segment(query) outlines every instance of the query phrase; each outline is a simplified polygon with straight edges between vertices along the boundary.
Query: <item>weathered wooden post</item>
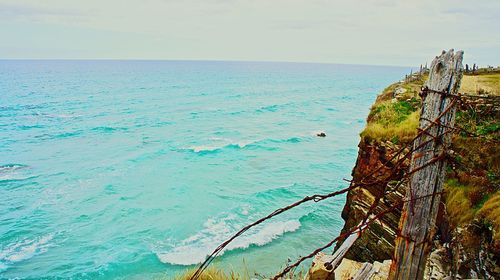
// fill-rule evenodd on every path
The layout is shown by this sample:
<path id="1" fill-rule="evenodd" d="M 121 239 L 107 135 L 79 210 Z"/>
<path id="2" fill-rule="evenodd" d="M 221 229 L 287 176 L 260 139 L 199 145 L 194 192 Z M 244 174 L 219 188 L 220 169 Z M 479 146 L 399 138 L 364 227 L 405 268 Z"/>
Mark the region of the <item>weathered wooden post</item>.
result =
<path id="1" fill-rule="evenodd" d="M 334 271 L 341 262 L 343 258 L 347 252 L 358 238 L 360 235 L 360 231 L 364 230 L 366 227 L 366 225 L 358 224 L 359 229 L 349 235 L 344 241 L 341 246 L 337 249 L 333 255 L 329 255 L 322 252 L 318 253 L 313 260 L 312 265 L 307 274 L 305 280 L 335 280 L 335 276 Z"/>
<path id="2" fill-rule="evenodd" d="M 456 108 L 454 98 L 449 94 L 455 94 L 459 88 L 463 72 L 463 52 L 450 50 L 435 58 L 431 64 L 429 78 L 425 85 L 429 90 L 423 100 L 419 129 L 420 133 L 425 130 L 414 142 L 414 150 L 411 161 L 410 170 L 418 170 L 410 176 L 408 188 L 406 192 L 406 199 L 400 221 L 395 250 L 389 279 L 407 280 L 412 279 L 423 279 L 426 261 L 432 245 L 431 241 L 435 231 L 435 224 L 445 175 L 446 163 L 443 157 L 451 139 L 451 133 L 445 133 L 454 126 Z"/>

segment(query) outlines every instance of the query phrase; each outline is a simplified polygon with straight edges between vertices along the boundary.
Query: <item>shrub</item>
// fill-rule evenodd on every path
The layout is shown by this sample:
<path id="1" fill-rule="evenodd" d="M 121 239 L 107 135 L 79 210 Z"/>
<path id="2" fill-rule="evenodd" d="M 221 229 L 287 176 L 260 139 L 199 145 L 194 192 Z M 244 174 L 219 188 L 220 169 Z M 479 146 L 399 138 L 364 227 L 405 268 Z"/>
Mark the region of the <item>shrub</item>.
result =
<path id="1" fill-rule="evenodd" d="M 486 220 L 491 223 L 494 231 L 494 240 L 500 240 L 500 191 L 498 191 L 488 199 L 481 208 L 478 212 L 478 215 Z"/>
<path id="2" fill-rule="evenodd" d="M 209 267 L 204 271 L 198 279 L 203 280 L 232 280 L 249 279 L 249 277 L 243 277 L 232 272 L 228 275 L 222 270 L 217 268 L 211 267 Z M 196 270 L 197 269 L 191 269 L 173 278 L 176 280 L 188 280 L 192 277 Z"/>
<path id="3" fill-rule="evenodd" d="M 471 206 L 471 204 L 467 196 L 468 187 L 461 185 L 455 180 L 449 180 L 444 184 L 445 194 L 445 202 L 446 208 L 450 222 L 454 227 L 471 222 L 474 218 L 475 214 L 475 210 Z"/>
<path id="4" fill-rule="evenodd" d="M 399 114 L 397 110 L 389 109 L 390 110 L 384 109 L 381 113 L 376 116 L 376 119 L 368 123 L 361 135 L 363 139 L 378 141 L 384 141 L 389 140 L 393 142 L 409 142 L 416 136 L 419 123 L 419 112 L 415 111 L 404 117 Z"/>

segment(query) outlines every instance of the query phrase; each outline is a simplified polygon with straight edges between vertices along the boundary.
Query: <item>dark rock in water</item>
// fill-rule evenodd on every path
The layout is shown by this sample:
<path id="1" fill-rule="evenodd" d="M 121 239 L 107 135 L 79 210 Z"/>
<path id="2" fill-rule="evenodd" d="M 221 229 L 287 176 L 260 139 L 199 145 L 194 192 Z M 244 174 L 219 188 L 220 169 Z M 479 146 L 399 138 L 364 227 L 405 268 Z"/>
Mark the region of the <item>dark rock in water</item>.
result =
<path id="1" fill-rule="evenodd" d="M 326 137 L 326 134 L 323 132 L 321 132 L 316 134 L 318 135 L 316 136 L 321 137 Z"/>

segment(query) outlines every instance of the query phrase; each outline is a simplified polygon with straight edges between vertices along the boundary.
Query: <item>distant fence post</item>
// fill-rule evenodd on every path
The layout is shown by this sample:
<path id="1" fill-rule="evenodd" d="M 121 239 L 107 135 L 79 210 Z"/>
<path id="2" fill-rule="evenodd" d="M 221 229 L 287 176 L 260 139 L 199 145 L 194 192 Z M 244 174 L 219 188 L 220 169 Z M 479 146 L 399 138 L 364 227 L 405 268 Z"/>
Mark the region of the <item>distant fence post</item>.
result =
<path id="1" fill-rule="evenodd" d="M 426 261 L 432 245 L 431 241 L 435 231 L 435 224 L 442 191 L 446 167 L 444 156 L 451 140 L 449 129 L 454 127 L 456 107 L 455 101 L 452 95 L 457 93 L 463 73 L 463 52 L 450 50 L 435 58 L 430 67 L 429 78 L 425 85 L 430 90 L 424 91 L 423 102 L 419 127 L 419 136 L 415 141 L 410 168 L 410 172 L 415 171 L 410 177 L 396 240 L 396 245 L 389 280 L 418 280 L 423 279 Z"/>

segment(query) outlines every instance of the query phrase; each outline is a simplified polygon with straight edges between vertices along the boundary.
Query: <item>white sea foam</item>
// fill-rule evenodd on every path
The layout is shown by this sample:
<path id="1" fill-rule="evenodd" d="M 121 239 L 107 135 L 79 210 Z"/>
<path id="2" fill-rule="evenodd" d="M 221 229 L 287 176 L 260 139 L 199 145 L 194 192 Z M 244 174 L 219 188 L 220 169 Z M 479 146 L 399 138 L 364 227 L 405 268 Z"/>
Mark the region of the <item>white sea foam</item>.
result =
<path id="1" fill-rule="evenodd" d="M 193 146 L 189 148 L 191 150 L 197 153 L 207 151 L 213 151 L 221 149 L 223 147 L 211 146 L 205 146 L 201 145 L 203 146 Z"/>
<path id="2" fill-rule="evenodd" d="M 3 181 L 11 181 L 24 180 L 29 178 L 31 177 L 20 175 L 22 174 L 2 174 L 4 175 L 0 175 L 0 182 Z"/>
<path id="3" fill-rule="evenodd" d="M 4 165 L 0 166 L 0 181 L 19 180 L 21 180 L 29 178 L 26 173 L 28 168 L 26 165 L 18 164 L 7 164 L 9 165 Z"/>
<path id="4" fill-rule="evenodd" d="M 30 259 L 34 256 L 46 252 L 51 245 L 50 240 L 51 242 L 54 237 L 53 233 L 36 238 L 32 239 L 26 239 L 13 243 L 1 248 L 0 253 L 0 271 L 4 271 L 8 269 L 9 266 L 15 263 Z"/>
<path id="5" fill-rule="evenodd" d="M 250 145 L 256 145 L 270 143 L 297 143 L 309 138 L 312 135 L 316 136 L 316 134 L 320 132 L 315 132 L 311 134 L 306 133 L 302 135 L 292 136 L 285 138 L 274 139 L 272 138 L 268 138 L 256 140 L 235 140 L 224 138 L 213 137 L 209 139 L 212 143 L 206 145 L 194 146 L 190 147 L 187 149 L 197 153 L 204 152 L 212 152 L 224 149 L 225 148 L 237 148 L 241 149 L 245 148 Z"/>
<path id="6" fill-rule="evenodd" d="M 205 228 L 200 232 L 184 240 L 177 246 L 166 252 L 159 252 L 157 255 L 161 262 L 180 265 L 190 265 L 203 262 L 208 255 L 221 243 L 235 233 L 237 229 L 229 225 L 233 217 L 230 216 L 219 221 L 209 219 L 205 224 Z M 252 245 L 262 246 L 271 242 L 286 233 L 296 231 L 301 225 L 298 220 L 289 220 L 287 221 L 281 221 L 267 224 L 250 233 L 239 237 L 229 244 L 221 254 L 227 251 L 238 249 L 245 249 Z"/>
<path id="7" fill-rule="evenodd" d="M 220 150 L 224 148 L 231 147 L 237 147 L 241 149 L 246 147 L 246 146 L 257 142 L 258 141 L 246 140 L 238 141 L 234 141 L 230 139 L 222 138 L 210 138 L 211 142 L 217 142 L 209 145 L 207 145 L 193 146 L 188 149 L 191 150 L 197 153 L 202 152 L 210 152 Z"/>

